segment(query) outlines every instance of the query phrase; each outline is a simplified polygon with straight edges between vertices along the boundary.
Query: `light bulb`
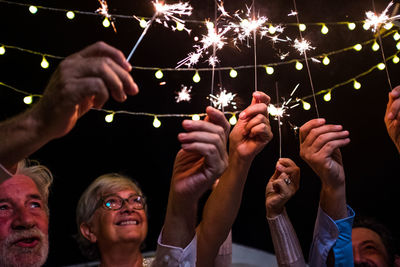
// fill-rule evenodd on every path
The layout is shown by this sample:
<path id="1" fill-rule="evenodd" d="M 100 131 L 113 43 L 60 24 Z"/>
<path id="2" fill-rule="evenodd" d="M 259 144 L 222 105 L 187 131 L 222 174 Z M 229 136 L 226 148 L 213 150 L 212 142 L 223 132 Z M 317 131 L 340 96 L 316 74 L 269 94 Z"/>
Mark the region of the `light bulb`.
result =
<path id="1" fill-rule="evenodd" d="M 387 30 L 389 30 L 395 25 L 391 22 L 388 22 L 390 23 L 386 23 L 383 27 Z"/>
<path id="2" fill-rule="evenodd" d="M 214 29 L 214 23 L 209 21 L 207 21 L 206 24 L 207 29 L 210 30 Z"/>
<path id="3" fill-rule="evenodd" d="M 324 101 L 329 102 L 332 98 L 331 91 L 328 91 L 323 97 Z"/>
<path id="4" fill-rule="evenodd" d="M 392 60 L 394 64 L 395 64 L 399 63 L 400 59 L 397 55 L 395 55 Z"/>
<path id="5" fill-rule="evenodd" d="M 310 110 L 311 106 L 311 104 L 305 101 L 302 101 L 304 111 L 305 110 Z"/>
<path id="6" fill-rule="evenodd" d="M 237 123 L 237 119 L 234 113 L 230 119 L 229 118 L 229 122 L 231 125 L 235 125 Z"/>
<path id="7" fill-rule="evenodd" d="M 47 69 L 49 67 L 49 63 L 46 59 L 44 55 L 41 62 L 41 67 L 45 69 Z"/>
<path id="8" fill-rule="evenodd" d="M 372 46 L 372 50 L 374 51 L 378 51 L 380 47 L 378 43 L 375 41 Z"/>
<path id="9" fill-rule="evenodd" d="M 368 23 L 364 23 L 363 26 L 364 31 L 365 30 L 369 30 L 371 25 Z"/>
<path id="10" fill-rule="evenodd" d="M 140 27 L 142 28 L 146 28 L 147 26 L 147 21 L 143 18 L 142 18 L 139 23 Z"/>
<path id="11" fill-rule="evenodd" d="M 162 79 L 163 77 L 163 72 L 160 70 L 159 70 L 155 73 L 155 77 L 158 79 Z"/>
<path id="12" fill-rule="evenodd" d="M 238 74 L 236 70 L 232 69 L 231 69 L 229 74 L 231 78 L 236 78 Z"/>
<path id="13" fill-rule="evenodd" d="M 348 29 L 350 30 L 354 30 L 356 28 L 356 24 L 354 23 L 348 23 Z"/>
<path id="14" fill-rule="evenodd" d="M 194 76 L 193 75 L 193 80 L 195 83 L 199 83 L 201 79 L 199 74 L 197 70 Z"/>
<path id="15" fill-rule="evenodd" d="M 356 46 L 355 44 L 353 48 L 357 51 L 361 51 L 362 49 L 362 45 L 360 44 L 356 44 Z"/>
<path id="16" fill-rule="evenodd" d="M 396 45 L 397 50 L 400 50 L 400 40 Z"/>
<path id="17" fill-rule="evenodd" d="M 199 121 L 200 120 L 200 116 L 198 114 L 194 114 L 193 116 L 192 114 L 192 120 L 195 121 Z"/>
<path id="18" fill-rule="evenodd" d="M 326 65 L 330 64 L 330 58 L 329 60 L 328 56 L 325 56 L 322 62 L 323 62 L 324 65 Z"/>
<path id="19" fill-rule="evenodd" d="M 394 40 L 396 41 L 400 40 L 400 34 L 396 31 L 393 36 Z"/>
<path id="20" fill-rule="evenodd" d="M 269 66 L 267 66 L 265 67 L 266 71 L 267 74 L 272 75 L 274 72 L 274 68 Z"/>
<path id="21" fill-rule="evenodd" d="M 306 29 L 306 25 L 304 24 L 299 24 L 299 27 L 300 31 L 305 31 Z"/>
<path id="22" fill-rule="evenodd" d="M 68 11 L 66 14 L 67 18 L 71 20 L 75 18 L 75 13 L 71 11 Z"/>
<path id="23" fill-rule="evenodd" d="M 180 31 L 184 30 L 185 26 L 183 23 L 177 22 L 176 23 L 176 28 L 179 32 Z"/>
<path id="24" fill-rule="evenodd" d="M 23 98 L 23 102 L 28 105 L 32 104 L 33 100 L 33 97 L 31 96 L 26 96 Z"/>
<path id="25" fill-rule="evenodd" d="M 105 28 L 108 28 L 110 25 L 111 24 L 107 17 L 105 19 L 104 17 L 103 23 L 102 23 Z"/>
<path id="26" fill-rule="evenodd" d="M 357 90 L 361 88 L 361 83 L 360 83 L 356 80 L 354 80 L 353 85 L 354 89 L 355 89 Z"/>
<path id="27" fill-rule="evenodd" d="M 114 117 L 114 113 L 110 113 L 112 114 L 109 114 L 105 116 L 105 120 L 107 123 L 111 123 L 113 121 Z"/>
<path id="28" fill-rule="evenodd" d="M 302 70 L 303 66 L 303 64 L 301 62 L 297 61 L 295 66 L 297 70 Z"/>
<path id="29" fill-rule="evenodd" d="M 156 128 L 159 128 L 161 125 L 161 123 L 155 115 L 153 122 L 153 126 Z"/>
<path id="30" fill-rule="evenodd" d="M 38 10 L 36 6 L 30 6 L 29 9 L 30 13 L 35 14 L 36 14 Z"/>
<path id="31" fill-rule="evenodd" d="M 268 30 L 270 34 L 275 34 L 276 32 L 276 26 L 275 28 L 272 24 L 270 25 Z"/>
<path id="32" fill-rule="evenodd" d="M 0 47 L 0 55 L 4 55 L 6 51 L 4 45 Z"/>
<path id="33" fill-rule="evenodd" d="M 321 33 L 325 35 L 325 33 L 326 35 L 329 31 L 328 27 L 324 24 L 321 29 Z"/>
<path id="34" fill-rule="evenodd" d="M 385 68 L 386 67 L 384 63 L 379 63 L 377 66 L 379 70 L 384 70 Z"/>

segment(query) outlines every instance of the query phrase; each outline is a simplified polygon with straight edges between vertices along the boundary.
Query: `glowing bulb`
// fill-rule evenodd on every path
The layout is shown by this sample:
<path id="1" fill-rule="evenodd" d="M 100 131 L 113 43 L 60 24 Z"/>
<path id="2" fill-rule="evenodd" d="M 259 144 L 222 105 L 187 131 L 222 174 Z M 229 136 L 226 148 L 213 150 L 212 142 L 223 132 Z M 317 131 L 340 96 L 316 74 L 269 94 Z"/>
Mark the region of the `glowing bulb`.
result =
<path id="1" fill-rule="evenodd" d="M 192 120 L 195 121 L 199 121 L 200 120 L 200 116 L 198 114 L 194 114 L 193 116 L 192 114 Z"/>
<path id="2" fill-rule="evenodd" d="M 114 113 L 110 113 L 112 114 L 109 114 L 105 116 L 105 120 L 107 123 L 111 123 L 113 121 L 114 117 Z"/>
<path id="3" fill-rule="evenodd" d="M 104 17 L 103 23 L 102 23 L 105 28 L 108 28 L 111 24 L 107 17 L 105 19 Z"/>
<path id="4" fill-rule="evenodd" d="M 4 55 L 6 51 L 4 46 L 1 46 L 0 49 L 0 55 Z"/>
<path id="5" fill-rule="evenodd" d="M 232 69 L 231 69 L 229 74 L 231 78 L 236 78 L 238 74 L 236 70 Z"/>
<path id="6" fill-rule="evenodd" d="M 179 32 L 180 31 L 184 30 L 185 26 L 182 22 L 181 24 L 178 20 L 178 22 L 176 22 L 176 28 Z"/>
<path id="7" fill-rule="evenodd" d="M 67 18 L 71 20 L 75 18 L 75 13 L 71 11 L 68 11 L 66 14 Z"/>
<path id="8" fill-rule="evenodd" d="M 303 68 L 303 64 L 301 62 L 297 61 L 295 67 L 297 70 L 302 70 Z"/>
<path id="9" fill-rule="evenodd" d="M 163 72 L 160 70 L 159 70 L 155 73 L 155 77 L 158 79 L 162 79 L 163 77 Z"/>
<path id="10" fill-rule="evenodd" d="M 397 50 L 400 50 L 400 40 L 396 45 Z"/>
<path id="11" fill-rule="evenodd" d="M 209 21 L 207 21 L 206 24 L 207 29 L 210 30 L 214 29 L 214 23 Z"/>
<path id="12" fill-rule="evenodd" d="M 357 51 L 361 51 L 362 49 L 362 45 L 360 44 L 356 44 L 356 46 L 355 44 L 353 48 Z"/>
<path id="13" fill-rule="evenodd" d="M 328 27 L 324 24 L 321 29 L 321 33 L 325 35 L 325 33 L 326 35 L 329 31 Z"/>
<path id="14" fill-rule="evenodd" d="M 274 72 L 274 68 L 269 66 L 267 66 L 265 67 L 266 71 L 267 74 L 272 75 Z"/>
<path id="15" fill-rule="evenodd" d="M 330 64 L 330 58 L 329 60 L 328 56 L 325 56 L 322 62 L 323 62 L 324 65 L 326 65 Z"/>
<path id="16" fill-rule="evenodd" d="M 304 24 L 299 24 L 299 27 L 300 31 L 305 31 L 306 29 L 306 25 Z"/>
<path id="17" fill-rule="evenodd" d="M 354 30 L 356 28 L 356 24 L 354 23 L 348 23 L 348 29 L 350 30 Z"/>
<path id="18" fill-rule="evenodd" d="M 270 25 L 268 30 L 270 34 L 275 34 L 276 30 L 276 26 L 275 28 L 272 24 Z"/>
<path id="19" fill-rule="evenodd" d="M 33 100 L 33 97 L 31 96 L 27 96 L 23 98 L 23 102 L 28 105 L 32 104 Z"/>
<path id="20" fill-rule="evenodd" d="M 400 40 L 400 35 L 397 31 L 393 36 L 394 40 L 396 41 Z"/>
<path id="21" fill-rule="evenodd" d="M 395 64 L 399 63 L 400 59 L 397 55 L 395 55 L 392 60 L 394 64 Z"/>
<path id="22" fill-rule="evenodd" d="M 323 97 L 324 101 L 329 102 L 332 98 L 331 91 L 328 91 Z"/>
<path id="23" fill-rule="evenodd" d="M 380 47 L 378 43 L 375 41 L 372 46 L 372 50 L 374 51 L 378 51 Z"/>
<path id="24" fill-rule="evenodd" d="M 368 23 L 364 23 L 363 26 L 364 31 L 365 30 L 369 30 L 371 25 Z"/>
<path id="25" fill-rule="evenodd" d="M 389 30 L 395 25 L 391 22 L 388 22 L 390 23 L 386 23 L 383 27 L 387 30 Z"/>
<path id="26" fill-rule="evenodd" d="M 354 80 L 353 85 L 354 89 L 355 89 L 357 90 L 361 88 L 361 83 L 360 83 L 356 80 Z"/>
<path id="27" fill-rule="evenodd" d="M 305 110 L 310 110 L 311 106 L 311 104 L 305 101 L 302 101 L 304 111 Z"/>
<path id="28" fill-rule="evenodd" d="M 29 9 L 30 13 L 35 14 L 36 14 L 38 10 L 36 6 L 30 6 Z"/>
<path id="29" fill-rule="evenodd" d="M 140 27 L 142 28 L 146 28 L 147 26 L 147 21 L 143 18 L 142 18 L 139 23 Z"/>
<path id="30" fill-rule="evenodd" d="M 229 118 L 229 122 L 231 125 L 235 125 L 237 123 L 237 119 L 234 113 L 230 119 Z"/>
<path id="31" fill-rule="evenodd" d="M 161 123 L 155 115 L 153 122 L 153 126 L 156 128 L 159 128 L 161 125 Z"/>
<path id="32" fill-rule="evenodd" d="M 197 70 L 194 76 L 193 75 L 193 80 L 195 83 L 199 83 L 201 79 L 199 74 Z"/>
<path id="33" fill-rule="evenodd" d="M 383 63 L 379 63 L 377 66 L 379 70 L 384 70 L 385 68 L 385 64 Z"/>
<path id="34" fill-rule="evenodd" d="M 43 57 L 41 63 L 41 67 L 45 69 L 47 69 L 49 67 L 49 63 L 43 55 Z"/>

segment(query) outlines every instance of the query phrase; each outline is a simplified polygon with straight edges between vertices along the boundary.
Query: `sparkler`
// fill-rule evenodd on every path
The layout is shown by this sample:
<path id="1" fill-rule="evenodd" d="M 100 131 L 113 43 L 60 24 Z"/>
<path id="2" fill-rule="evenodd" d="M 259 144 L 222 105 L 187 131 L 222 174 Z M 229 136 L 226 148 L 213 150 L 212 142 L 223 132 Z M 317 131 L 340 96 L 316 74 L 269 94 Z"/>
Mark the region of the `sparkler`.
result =
<path id="1" fill-rule="evenodd" d="M 210 94 L 209 97 L 213 106 L 224 111 L 224 107 L 226 107 L 230 105 L 232 105 L 235 110 L 236 108 L 236 102 L 233 101 L 236 95 L 237 94 L 228 93 L 225 89 L 220 91 L 220 93 L 216 95 Z"/>
<path id="2" fill-rule="evenodd" d="M 111 16 L 108 12 L 108 5 L 106 1 L 107 0 L 98 0 L 101 6 L 101 7 L 96 10 L 95 12 L 100 14 L 102 15 L 109 20 L 115 32 L 116 32 L 116 28 L 113 20 Z"/>
<path id="3" fill-rule="evenodd" d="M 148 22 L 146 27 L 143 31 L 141 35 L 126 60 L 129 61 L 139 44 L 140 43 L 155 19 L 159 23 L 161 23 L 168 28 L 168 25 L 166 21 L 170 21 L 171 20 L 178 23 L 178 22 L 184 25 L 184 21 L 175 16 L 177 15 L 181 16 L 185 15 L 190 16 L 193 8 L 187 3 L 178 3 L 169 5 L 161 3 L 157 0 L 152 2 L 155 8 L 155 12 L 153 16 L 149 22 Z M 163 24 L 159 16 L 163 16 L 165 21 Z M 190 31 L 184 27 L 189 33 Z M 176 28 L 172 28 L 173 30 Z"/>
<path id="4" fill-rule="evenodd" d="M 189 102 L 191 99 L 191 94 L 192 85 L 189 89 L 187 86 L 183 85 L 181 85 L 181 91 L 177 92 L 177 96 L 175 96 L 176 102 L 178 103 L 184 101 Z"/>
<path id="5" fill-rule="evenodd" d="M 300 42 L 298 39 L 295 39 L 293 47 L 299 51 L 300 55 L 306 54 L 306 51 L 313 49 L 315 49 L 315 47 L 312 47 L 310 42 L 302 38 Z"/>

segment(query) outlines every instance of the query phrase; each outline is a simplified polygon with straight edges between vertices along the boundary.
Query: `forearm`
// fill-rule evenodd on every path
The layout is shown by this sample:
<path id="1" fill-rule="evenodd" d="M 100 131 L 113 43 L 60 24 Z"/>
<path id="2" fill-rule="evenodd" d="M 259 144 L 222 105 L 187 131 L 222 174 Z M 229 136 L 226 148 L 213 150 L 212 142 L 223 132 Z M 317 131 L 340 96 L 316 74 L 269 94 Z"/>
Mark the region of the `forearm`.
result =
<path id="1" fill-rule="evenodd" d="M 232 263 L 232 232 L 230 231 L 226 239 L 222 245 L 220 247 L 217 255 L 214 262 L 214 267 L 230 267 Z"/>
<path id="2" fill-rule="evenodd" d="M 278 266 L 292 266 L 290 267 L 299 266 L 306 266 L 304 258 L 300 244 L 295 231 L 288 217 L 285 208 L 282 213 L 275 217 L 271 218 L 267 217 L 268 223 L 269 225 L 275 252 L 277 260 Z"/>
<path id="3" fill-rule="evenodd" d="M 329 186 L 325 186 L 323 185 L 321 190 L 320 197 L 320 205 L 324 212 L 334 220 L 342 219 L 347 217 L 347 206 L 346 201 L 345 184 L 343 184 L 334 188 Z"/>

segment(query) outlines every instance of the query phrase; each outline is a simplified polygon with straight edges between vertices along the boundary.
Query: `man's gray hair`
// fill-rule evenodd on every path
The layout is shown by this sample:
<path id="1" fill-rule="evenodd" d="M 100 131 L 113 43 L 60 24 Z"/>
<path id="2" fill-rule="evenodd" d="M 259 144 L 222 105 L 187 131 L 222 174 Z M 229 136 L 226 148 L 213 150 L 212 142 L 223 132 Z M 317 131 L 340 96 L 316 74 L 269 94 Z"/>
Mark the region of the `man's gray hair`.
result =
<path id="1" fill-rule="evenodd" d="M 92 217 L 99 205 L 100 199 L 107 194 L 114 193 L 124 190 L 130 189 L 143 196 L 142 191 L 137 183 L 128 177 L 117 173 L 109 173 L 100 176 L 92 182 L 82 195 L 79 200 L 76 211 L 76 221 L 78 230 L 77 241 L 81 250 L 82 254 L 91 260 L 99 259 L 99 253 L 97 245 L 98 244 L 92 243 L 83 236 L 80 230 L 81 223 L 90 223 Z"/>

